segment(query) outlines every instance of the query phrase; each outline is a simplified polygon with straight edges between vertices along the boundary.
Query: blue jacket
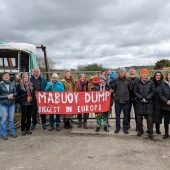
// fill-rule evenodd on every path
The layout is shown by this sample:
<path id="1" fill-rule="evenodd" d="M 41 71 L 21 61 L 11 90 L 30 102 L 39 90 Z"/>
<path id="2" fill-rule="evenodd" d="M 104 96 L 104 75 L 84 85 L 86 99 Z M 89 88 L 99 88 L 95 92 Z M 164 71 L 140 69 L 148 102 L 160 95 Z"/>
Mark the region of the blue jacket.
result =
<path id="1" fill-rule="evenodd" d="M 7 96 L 10 94 L 14 94 L 14 97 L 18 96 L 17 95 L 16 88 L 14 84 L 15 83 L 9 82 L 9 92 L 7 89 L 5 85 L 5 83 L 6 82 L 2 81 L 0 83 L 0 104 L 3 105 L 11 105 L 15 103 L 15 99 L 11 99 L 9 100 Z"/>
<path id="2" fill-rule="evenodd" d="M 46 87 L 45 90 L 46 91 L 59 92 L 60 92 L 64 91 L 64 87 L 62 83 L 58 81 L 51 86 L 50 85 L 51 82 L 48 82 Z"/>

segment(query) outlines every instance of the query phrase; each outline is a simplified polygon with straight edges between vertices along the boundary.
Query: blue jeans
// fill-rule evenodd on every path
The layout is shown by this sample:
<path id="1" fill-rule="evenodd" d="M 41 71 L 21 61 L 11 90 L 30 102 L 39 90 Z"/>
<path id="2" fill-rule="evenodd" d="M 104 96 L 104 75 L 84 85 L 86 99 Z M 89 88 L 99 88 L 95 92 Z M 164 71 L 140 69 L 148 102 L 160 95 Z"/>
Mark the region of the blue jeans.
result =
<path id="1" fill-rule="evenodd" d="M 129 108 L 130 104 L 128 103 L 115 103 L 115 107 L 116 119 L 116 129 L 120 129 L 120 116 L 122 109 L 123 111 L 124 116 L 123 121 L 123 128 L 124 130 L 128 130 L 128 122 L 129 112 Z"/>
<path id="2" fill-rule="evenodd" d="M 52 127 L 54 127 L 54 119 L 54 114 L 50 114 L 49 119 L 51 128 Z M 56 116 L 55 120 L 56 119 L 55 121 L 56 123 L 56 127 L 59 127 L 60 123 L 60 115 L 58 114 L 55 115 Z"/>
<path id="3" fill-rule="evenodd" d="M 0 105 L 0 112 L 1 116 L 0 123 L 0 134 L 1 136 L 5 136 L 7 135 L 6 128 L 6 123 L 7 117 L 8 115 L 9 124 L 10 134 L 13 135 L 15 134 L 14 123 L 14 116 L 15 108 L 15 104 L 11 104 L 13 105 Z"/>

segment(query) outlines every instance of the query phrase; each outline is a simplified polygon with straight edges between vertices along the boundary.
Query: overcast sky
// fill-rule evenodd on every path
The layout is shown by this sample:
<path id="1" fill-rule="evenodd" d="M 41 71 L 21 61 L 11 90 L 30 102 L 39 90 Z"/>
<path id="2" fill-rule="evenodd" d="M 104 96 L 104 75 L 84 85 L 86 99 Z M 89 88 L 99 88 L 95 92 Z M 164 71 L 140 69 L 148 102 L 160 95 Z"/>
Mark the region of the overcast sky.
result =
<path id="1" fill-rule="evenodd" d="M 11 42 L 20 42 L 31 43 L 37 45 L 44 44 L 47 48 L 48 56 L 53 58 L 56 63 L 56 68 L 74 68 L 78 65 L 96 63 L 103 64 L 104 66 L 114 68 L 122 66 L 141 65 L 148 65 L 153 64 L 158 60 L 164 58 L 170 59 L 170 0 L 0 0 L 0 41 Z"/>

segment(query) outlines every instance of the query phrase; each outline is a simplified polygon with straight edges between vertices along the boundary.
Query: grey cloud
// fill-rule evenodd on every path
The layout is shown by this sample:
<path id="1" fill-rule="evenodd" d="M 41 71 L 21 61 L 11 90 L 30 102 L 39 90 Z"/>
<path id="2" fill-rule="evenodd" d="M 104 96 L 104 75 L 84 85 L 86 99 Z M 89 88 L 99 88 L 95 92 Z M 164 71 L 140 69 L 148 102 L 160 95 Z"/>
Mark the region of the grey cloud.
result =
<path id="1" fill-rule="evenodd" d="M 37 0 L 35 1 L 31 0 L 27 1 L 17 0 L 8 0 L 4 1 L 0 0 L 0 19 L 1 23 L 0 32 L 0 40 L 8 42 L 12 41 L 32 43 L 38 45 L 43 44 L 47 46 L 48 56 L 52 57 L 56 62 L 56 68 L 64 68 L 75 67 L 81 64 L 99 63 L 107 67 L 114 67 L 134 65 L 154 64 L 157 59 L 168 58 L 170 55 L 169 45 L 170 41 L 170 18 L 170 2 L 166 0 L 135 0 L 88 0 L 84 1 L 76 0 Z"/>

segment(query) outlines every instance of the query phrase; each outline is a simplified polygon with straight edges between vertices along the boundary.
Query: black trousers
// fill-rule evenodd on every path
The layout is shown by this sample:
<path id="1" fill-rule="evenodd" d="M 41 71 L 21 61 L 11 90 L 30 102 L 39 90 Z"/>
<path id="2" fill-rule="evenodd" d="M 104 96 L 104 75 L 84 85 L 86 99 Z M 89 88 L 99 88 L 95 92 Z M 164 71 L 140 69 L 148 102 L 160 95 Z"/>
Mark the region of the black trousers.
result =
<path id="1" fill-rule="evenodd" d="M 37 106 L 33 106 L 34 110 L 33 108 L 32 119 L 32 123 L 35 127 L 37 123 L 37 118 L 38 112 L 37 114 L 38 110 L 38 107 Z M 46 114 L 42 114 L 41 117 L 42 125 L 45 125 L 46 123 Z"/>
<path id="2" fill-rule="evenodd" d="M 165 111 L 164 109 L 163 113 L 164 119 L 164 125 L 169 125 L 170 121 L 170 111 Z"/>
<path id="3" fill-rule="evenodd" d="M 138 127 L 140 132 L 143 132 L 143 117 L 145 117 L 147 122 L 148 133 L 153 133 L 153 117 L 151 115 L 147 115 L 143 114 L 145 115 L 137 115 L 137 121 Z"/>
<path id="4" fill-rule="evenodd" d="M 25 106 L 21 106 L 21 131 L 26 131 L 30 130 L 31 122 L 31 116 L 33 112 L 33 108 L 32 105 L 29 105 Z"/>
<path id="5" fill-rule="evenodd" d="M 87 120 L 89 116 L 89 114 L 87 113 L 83 114 L 78 114 L 77 117 L 79 121 L 79 123 L 82 123 L 82 120 L 83 118 L 83 122 L 87 122 Z"/>
<path id="6" fill-rule="evenodd" d="M 129 111 L 128 116 L 128 123 L 130 127 L 131 116 L 131 112 L 132 106 L 133 104 L 135 117 L 136 126 L 138 129 L 137 121 L 136 108 L 136 102 L 134 101 L 130 101 Z"/>

